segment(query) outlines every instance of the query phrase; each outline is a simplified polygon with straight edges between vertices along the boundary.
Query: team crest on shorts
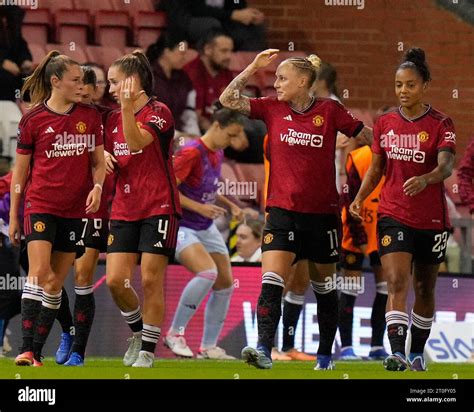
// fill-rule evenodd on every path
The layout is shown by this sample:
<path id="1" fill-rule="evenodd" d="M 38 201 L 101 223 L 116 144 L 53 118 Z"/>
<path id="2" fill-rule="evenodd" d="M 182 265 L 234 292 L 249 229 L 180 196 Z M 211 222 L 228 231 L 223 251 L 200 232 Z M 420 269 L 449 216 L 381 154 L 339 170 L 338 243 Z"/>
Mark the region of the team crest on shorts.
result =
<path id="1" fill-rule="evenodd" d="M 422 131 L 418 133 L 417 137 L 419 141 L 419 142 L 423 143 L 429 140 L 429 135 L 426 131 Z"/>
<path id="2" fill-rule="evenodd" d="M 381 242 L 382 246 L 386 247 L 390 245 L 392 240 L 391 237 L 392 236 L 386 235 L 382 238 Z"/>
<path id="3" fill-rule="evenodd" d="M 324 121 L 324 117 L 320 115 L 316 115 L 313 119 L 313 124 L 317 127 L 319 127 L 323 125 Z"/>
<path id="4" fill-rule="evenodd" d="M 33 226 L 34 230 L 39 233 L 41 233 L 45 231 L 46 227 L 45 223 L 40 221 L 36 222 L 35 223 Z"/>
<path id="5" fill-rule="evenodd" d="M 356 261 L 356 256 L 353 254 L 348 254 L 346 257 L 346 263 L 350 264 L 354 264 Z"/>
<path id="6" fill-rule="evenodd" d="M 78 132 L 82 134 L 86 132 L 87 128 L 86 124 L 83 122 L 81 121 L 76 124 L 76 129 Z"/>
<path id="7" fill-rule="evenodd" d="M 274 238 L 273 234 L 269 233 L 264 237 L 264 243 L 266 244 L 270 244 L 273 240 L 273 236 Z"/>
<path id="8" fill-rule="evenodd" d="M 111 234 L 109 234 L 107 243 L 109 247 L 111 244 L 112 246 L 112 244 L 114 240 L 114 236 Z"/>

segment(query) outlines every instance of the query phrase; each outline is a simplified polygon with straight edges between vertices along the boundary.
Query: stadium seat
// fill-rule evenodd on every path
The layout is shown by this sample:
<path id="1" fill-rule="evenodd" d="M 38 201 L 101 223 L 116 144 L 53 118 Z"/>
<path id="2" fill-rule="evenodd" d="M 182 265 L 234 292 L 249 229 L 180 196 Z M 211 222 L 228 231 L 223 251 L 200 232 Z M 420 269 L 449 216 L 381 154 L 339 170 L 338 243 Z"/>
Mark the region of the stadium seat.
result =
<path id="1" fill-rule="evenodd" d="M 93 62 L 97 63 L 101 65 L 107 69 L 114 61 L 123 56 L 124 53 L 119 49 L 114 47 L 98 46 L 86 46 L 85 51 L 87 56 L 87 60 Z"/>
<path id="2" fill-rule="evenodd" d="M 32 43 L 46 45 L 50 38 L 50 32 L 52 24 L 52 20 L 49 9 L 27 9 L 23 22 L 22 31 L 23 36 L 28 43 Z"/>
<path id="3" fill-rule="evenodd" d="M 113 1 L 105 0 L 73 0 L 74 5 L 74 9 L 79 10 L 89 10 L 94 15 L 96 11 L 101 10 L 107 10 L 111 11 L 114 10 L 112 3 L 124 3 L 124 0 L 111 0 Z M 135 0 L 130 0 L 133 1 Z"/>
<path id="4" fill-rule="evenodd" d="M 48 44 L 46 47 L 46 51 L 47 53 L 52 50 L 57 50 L 71 58 L 81 64 L 87 61 L 87 56 L 81 46 L 74 44 Z"/>
<path id="5" fill-rule="evenodd" d="M 73 9 L 74 7 L 73 0 L 40 0 L 39 2 L 38 0 L 39 7 L 42 9 L 46 9 L 50 10 L 52 14 L 54 14 L 60 9 Z"/>
<path id="6" fill-rule="evenodd" d="M 144 52 L 146 52 L 147 51 L 139 47 L 135 46 L 132 47 L 127 47 L 123 48 L 124 52 L 124 54 L 130 54 L 134 52 L 136 50 L 140 50 Z"/>
<path id="7" fill-rule="evenodd" d="M 231 56 L 229 69 L 235 74 L 239 74 L 242 71 L 255 59 L 256 53 L 254 52 L 234 52 Z"/>
<path id="8" fill-rule="evenodd" d="M 164 12 L 140 11 L 134 15 L 134 35 L 135 43 L 141 47 L 146 49 L 150 44 L 154 43 L 158 39 L 162 32 L 166 27 L 166 16 Z"/>
<path id="9" fill-rule="evenodd" d="M 145 12 L 147 13 L 155 11 L 152 0 L 133 0 L 128 3 L 122 0 L 120 1 L 112 1 L 112 5 L 114 10 L 124 11 L 130 13 L 128 14 L 133 15 L 139 12 Z"/>
<path id="10" fill-rule="evenodd" d="M 40 44 L 29 43 L 28 46 L 33 58 L 33 64 L 39 64 L 46 54 L 44 46 Z"/>
<path id="11" fill-rule="evenodd" d="M 98 11 L 95 16 L 95 37 L 96 43 L 105 46 L 123 48 L 128 45 L 128 38 L 130 23 L 130 17 L 125 11 Z"/>
<path id="12" fill-rule="evenodd" d="M 0 139 L 2 147 L 2 155 L 10 156 L 15 159 L 16 143 L 16 139 L 19 121 L 21 120 L 22 114 L 18 106 L 14 102 L 8 101 L 0 101 Z"/>
<path id="13" fill-rule="evenodd" d="M 74 42 L 82 46 L 88 43 L 90 20 L 89 12 L 86 10 L 58 10 L 55 15 L 56 34 L 55 38 L 58 43 L 65 43 Z"/>
<path id="14" fill-rule="evenodd" d="M 254 60 L 255 56 L 255 52 L 236 52 L 232 54 L 229 68 L 233 73 L 234 76 L 236 76 L 241 72 Z M 250 97 L 260 97 L 262 93 L 261 94 L 262 85 L 261 80 L 257 72 L 257 75 L 252 76 L 247 83 L 246 90 L 245 94 Z"/>

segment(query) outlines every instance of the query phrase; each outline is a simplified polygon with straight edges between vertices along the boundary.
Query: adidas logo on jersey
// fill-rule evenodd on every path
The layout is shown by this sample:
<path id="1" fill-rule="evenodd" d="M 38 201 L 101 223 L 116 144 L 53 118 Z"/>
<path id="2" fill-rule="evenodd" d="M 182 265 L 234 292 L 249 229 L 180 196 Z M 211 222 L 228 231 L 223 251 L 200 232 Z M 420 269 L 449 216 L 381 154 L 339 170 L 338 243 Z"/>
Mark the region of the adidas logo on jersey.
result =
<path id="1" fill-rule="evenodd" d="M 118 127 L 116 126 L 112 132 L 113 133 L 118 133 Z"/>
<path id="2" fill-rule="evenodd" d="M 329 255 L 332 256 L 337 256 L 338 255 L 338 251 L 337 250 L 333 250 L 333 252 Z"/>
<path id="3" fill-rule="evenodd" d="M 158 242 L 154 244 L 154 247 L 157 247 L 162 248 L 163 246 L 161 242 L 161 241 Z"/>
<path id="4" fill-rule="evenodd" d="M 284 120 L 293 121 L 292 116 L 290 115 L 283 117 Z"/>
<path id="5" fill-rule="evenodd" d="M 54 129 L 50 126 L 46 129 L 45 133 L 55 133 Z"/>
<path id="6" fill-rule="evenodd" d="M 95 237 L 100 237 L 100 234 L 98 230 L 96 230 L 92 236 Z"/>
<path id="7" fill-rule="evenodd" d="M 76 246 L 84 246 L 84 243 L 82 239 L 76 243 Z"/>

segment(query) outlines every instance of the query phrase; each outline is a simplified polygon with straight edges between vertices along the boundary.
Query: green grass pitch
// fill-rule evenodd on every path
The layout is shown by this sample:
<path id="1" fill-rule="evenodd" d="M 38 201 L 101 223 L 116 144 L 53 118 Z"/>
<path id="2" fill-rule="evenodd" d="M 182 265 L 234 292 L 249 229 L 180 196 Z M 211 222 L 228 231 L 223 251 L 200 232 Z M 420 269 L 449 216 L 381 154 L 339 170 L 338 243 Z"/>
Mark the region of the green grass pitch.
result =
<path id="1" fill-rule="evenodd" d="M 24 367 L 16 367 L 12 358 L 0 358 L 0 379 L 474 379 L 474 363 L 453 364 L 429 363 L 427 372 L 389 372 L 384 370 L 381 362 L 358 361 L 354 362 L 336 362 L 336 370 L 330 371 L 313 371 L 313 362 L 275 362 L 272 370 L 258 370 L 240 361 L 178 360 L 160 359 L 155 361 L 154 368 L 148 369 L 124 367 L 120 358 L 86 358 L 86 367 L 65 367 L 56 364 L 52 358 L 46 358 L 42 368 Z"/>

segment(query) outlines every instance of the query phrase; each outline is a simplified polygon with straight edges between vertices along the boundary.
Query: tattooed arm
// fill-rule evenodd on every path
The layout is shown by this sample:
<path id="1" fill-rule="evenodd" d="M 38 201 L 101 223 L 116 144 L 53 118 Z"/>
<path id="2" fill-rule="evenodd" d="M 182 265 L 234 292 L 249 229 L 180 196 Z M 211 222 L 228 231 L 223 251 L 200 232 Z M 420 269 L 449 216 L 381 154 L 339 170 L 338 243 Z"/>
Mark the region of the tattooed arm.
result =
<path id="1" fill-rule="evenodd" d="M 365 126 L 364 127 L 356 137 L 357 142 L 362 146 L 365 145 L 371 145 L 373 140 L 373 129 L 369 127 Z"/>
<path id="2" fill-rule="evenodd" d="M 245 86 L 251 76 L 258 70 L 268 65 L 271 61 L 275 59 L 279 50 L 275 49 L 267 49 L 257 55 L 252 63 L 230 83 L 220 96 L 219 100 L 222 105 L 227 108 L 238 111 L 246 116 L 250 115 L 250 99 L 242 95 Z"/>

